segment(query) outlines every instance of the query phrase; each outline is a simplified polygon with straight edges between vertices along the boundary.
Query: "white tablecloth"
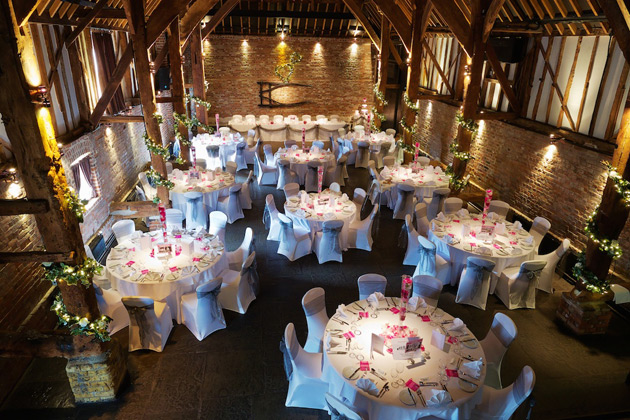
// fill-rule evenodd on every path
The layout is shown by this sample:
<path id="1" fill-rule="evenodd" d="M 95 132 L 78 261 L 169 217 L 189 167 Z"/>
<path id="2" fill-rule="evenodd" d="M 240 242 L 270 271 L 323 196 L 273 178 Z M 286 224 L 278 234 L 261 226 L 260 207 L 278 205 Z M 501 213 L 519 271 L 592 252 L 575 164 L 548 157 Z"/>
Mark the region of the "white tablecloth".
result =
<path id="1" fill-rule="evenodd" d="M 388 135 L 385 132 L 371 133 L 369 137 L 364 133 L 350 132 L 346 134 L 344 141 L 344 146 L 350 149 L 358 149 L 357 142 L 364 141 L 370 144 L 370 149 L 377 151 L 380 151 L 380 146 L 384 143 L 390 143 L 393 145 L 395 142 L 394 136 Z"/>
<path id="2" fill-rule="evenodd" d="M 286 159 L 290 161 L 290 168 L 296 172 L 302 185 L 304 184 L 306 175 L 308 168 L 307 164 L 311 161 L 319 161 L 323 163 L 324 173 L 325 175 L 326 170 L 336 164 L 335 158 L 333 154 L 324 150 L 317 153 L 306 153 L 301 149 L 294 150 L 282 148 L 279 148 L 275 155 L 276 162 L 281 159 Z"/>
<path id="3" fill-rule="evenodd" d="M 169 180 L 175 183 L 174 188 L 169 191 L 169 197 L 172 202 L 172 207 L 181 210 L 184 216 L 186 215 L 186 201 L 183 195 L 188 192 L 199 192 L 203 193 L 203 202 L 207 213 L 216 210 L 217 204 L 220 197 L 225 196 L 229 194 L 229 189 L 234 183 L 234 177 L 230 174 L 226 172 L 214 172 L 214 180 L 210 181 L 210 171 L 199 172 L 202 180 L 196 183 L 190 181 L 188 177 L 188 171 L 181 171 L 179 175 L 175 175 L 176 172 L 169 174 Z"/>
<path id="4" fill-rule="evenodd" d="M 180 255 L 165 259 L 159 259 L 151 256 L 151 249 L 141 249 L 140 238 L 127 240 L 116 246 L 109 254 L 106 264 L 106 275 L 111 283 L 113 288 L 118 290 L 121 296 L 146 296 L 159 301 L 163 301 L 168 304 L 175 319 L 181 324 L 181 312 L 180 303 L 182 294 L 194 292 L 198 285 L 214 278 L 229 267 L 223 244 L 217 238 L 198 241 L 187 235 L 183 235 L 179 238 L 169 235 L 168 239 L 170 243 L 181 245 L 185 242 L 193 241 L 195 250 L 191 255 L 183 251 Z M 161 242 L 163 238 L 161 230 L 143 234 L 152 237 L 154 244 Z M 172 272 L 170 267 L 177 267 L 178 271 Z M 198 257 L 200 261 L 193 260 Z"/>
<path id="5" fill-rule="evenodd" d="M 208 160 L 207 147 L 210 146 L 219 146 L 219 155 L 224 168 L 227 161 L 233 161 L 236 153 L 236 144 L 240 141 L 244 141 L 243 137 L 238 137 L 233 134 L 226 136 L 219 137 L 205 133 L 193 137 L 192 144 L 195 148 L 196 158 L 201 159 Z"/>
<path id="6" fill-rule="evenodd" d="M 389 207 L 393 208 L 396 202 L 397 196 L 397 185 L 401 183 L 407 184 L 413 186 L 415 190 L 415 195 L 419 202 L 425 197 L 431 197 L 433 192 L 437 188 L 448 187 L 450 178 L 440 171 L 436 171 L 432 166 L 417 169 L 415 173 L 409 165 L 396 165 L 392 167 L 384 167 L 380 174 L 383 179 L 381 183 L 383 194 L 387 197 Z"/>
<path id="7" fill-rule="evenodd" d="M 418 366 L 408 369 L 409 362 L 405 360 L 394 360 L 392 355 L 385 351 L 383 356 L 375 352 L 370 360 L 371 334 L 381 334 L 386 323 L 390 325 L 400 325 L 399 316 L 388 310 L 390 304 L 398 299 L 389 298 L 380 302 L 379 311 L 371 309 L 363 299 L 346 307 L 358 315 L 349 314 L 350 318 L 345 320 L 351 325 L 344 325 L 331 318 L 326 328 L 325 344 L 330 333 L 352 331 L 355 336 L 350 342 L 350 351 L 345 354 L 332 354 L 336 351 L 347 351 L 346 338 L 332 337 L 341 344 L 330 349 L 331 353 L 324 351 L 324 357 L 322 379 L 329 383 L 329 393 L 346 399 L 360 411 L 368 414 L 371 419 L 413 420 L 428 416 L 457 420 L 469 418 L 472 410 L 481 400 L 482 384 L 471 394 L 459 388 L 459 378 L 450 377 L 446 383 L 446 387 L 454 402 L 437 406 L 425 407 L 414 393 L 417 402 L 416 406 L 407 406 L 399 398 L 399 392 L 408 390 L 405 385 L 400 385 L 401 379 L 404 384 L 411 378 L 414 382 L 438 382 L 438 386 L 420 386 L 424 399 L 429 400 L 431 389 L 442 389 L 439 377 L 440 365 L 443 361 L 448 369 L 455 368 L 460 358 L 455 352 L 455 346 L 450 346 L 447 353 L 431 345 L 432 330 L 446 328 L 452 325 L 439 323 L 452 320 L 451 316 L 438 309 L 436 314 L 445 314 L 440 318 L 430 316 L 434 308 L 418 309 L 419 314 L 429 314 L 432 322 L 424 322 L 416 313 L 408 312 L 404 325 L 411 329 L 417 329 L 417 335 L 423 339 L 423 345 L 430 358 Z M 359 368 L 358 356 L 370 364 L 370 369 L 374 368 L 385 380 L 381 379 L 369 372 L 356 377 L 364 377 L 373 381 L 379 390 L 388 382 L 390 390 L 386 392 L 379 398 L 357 388 L 355 380 L 346 379 L 342 373 L 345 368 Z M 474 359 L 485 358 L 483 350 L 476 340 L 468 342 L 474 349 L 461 346 L 461 354 Z M 471 332 L 465 329 L 452 335 L 466 334 L 466 339 L 475 339 Z M 357 305 L 369 312 L 370 317 L 359 319 L 358 313 L 362 310 Z M 483 384 L 485 373 L 485 365 L 478 380 L 470 380 L 475 383 Z M 375 313 L 379 315 L 376 319 L 370 316 Z M 398 373 L 397 367 L 402 367 L 402 373 Z M 394 382 L 399 382 L 398 387 L 393 387 Z M 421 361 L 416 357 L 415 362 Z"/>
<path id="8" fill-rule="evenodd" d="M 327 199 L 336 198 L 337 202 L 335 207 L 331 208 L 327 205 L 315 205 L 314 200 L 318 200 L 318 193 L 309 193 L 309 199 L 306 205 L 302 205 L 299 198 L 292 198 L 286 201 L 284 207 L 286 216 L 293 220 L 294 226 L 298 226 L 309 231 L 311 239 L 314 239 L 315 234 L 322 230 L 323 222 L 331 220 L 340 220 L 344 222 L 340 236 L 341 247 L 346 251 L 348 232 L 350 223 L 355 219 L 357 209 L 355 204 L 344 194 L 332 192 L 328 190 L 323 190 L 320 199 Z"/>
<path id="9" fill-rule="evenodd" d="M 481 228 L 482 224 L 481 215 L 472 214 L 465 219 L 458 216 L 447 216 L 448 222 L 442 223 L 434 219 L 438 231 L 430 230 L 429 239 L 437 246 L 437 252 L 451 260 L 451 285 L 457 285 L 462 271 L 466 266 L 467 258 L 471 256 L 479 257 L 493 261 L 496 265 L 494 270 L 499 276 L 505 268 L 518 266 L 525 261 L 534 259 L 535 251 L 533 246 L 526 246 L 524 240 L 530 235 L 522 229 L 518 232 L 512 229 L 512 223 L 506 222 L 506 233 L 497 237 L 504 245 L 491 243 L 487 244 L 475 237 L 467 236 L 462 240 L 461 236 L 463 224 L 468 224 L 476 235 Z M 492 249 L 492 255 L 483 255 L 474 251 L 482 246 Z M 460 243 L 448 244 L 445 237 L 450 234 Z M 493 276 L 490 288 L 490 293 L 494 292 L 498 277 Z M 497 223 L 487 220 L 486 223 L 493 226 Z M 513 254 L 511 249 L 516 249 L 518 254 Z"/>

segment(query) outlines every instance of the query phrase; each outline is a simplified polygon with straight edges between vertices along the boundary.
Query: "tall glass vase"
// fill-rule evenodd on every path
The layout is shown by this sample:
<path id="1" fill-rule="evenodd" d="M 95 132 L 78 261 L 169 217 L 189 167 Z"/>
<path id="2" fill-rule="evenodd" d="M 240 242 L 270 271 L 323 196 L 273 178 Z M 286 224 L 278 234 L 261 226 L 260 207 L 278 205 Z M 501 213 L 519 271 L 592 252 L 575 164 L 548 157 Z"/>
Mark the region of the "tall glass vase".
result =
<path id="1" fill-rule="evenodd" d="M 401 292 L 400 309 L 399 315 L 401 323 L 405 321 L 408 301 L 411 295 L 413 285 L 411 277 L 408 275 L 403 275 L 402 277 Z"/>

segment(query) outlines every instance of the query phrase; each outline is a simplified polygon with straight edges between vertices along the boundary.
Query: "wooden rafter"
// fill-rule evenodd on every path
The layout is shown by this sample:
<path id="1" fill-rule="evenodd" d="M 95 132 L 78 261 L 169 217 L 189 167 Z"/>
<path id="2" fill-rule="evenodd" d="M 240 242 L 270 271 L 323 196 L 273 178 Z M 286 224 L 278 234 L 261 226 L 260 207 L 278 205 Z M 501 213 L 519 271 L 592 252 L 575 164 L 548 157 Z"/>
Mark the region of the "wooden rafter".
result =
<path id="1" fill-rule="evenodd" d="M 202 40 L 208 37 L 208 36 L 228 15 L 236 5 L 240 3 L 240 0 L 226 0 L 219 9 L 216 14 L 214 14 L 210 20 L 202 30 L 201 36 Z"/>
<path id="2" fill-rule="evenodd" d="M 411 50 L 411 41 L 412 31 L 410 23 L 398 5 L 394 2 L 390 0 L 374 0 L 374 2 L 390 22 L 400 37 L 406 49 L 409 51 Z"/>
<path id="3" fill-rule="evenodd" d="M 628 9 L 622 0 L 598 0 L 612 28 L 616 40 L 627 62 L 630 62 L 630 16 L 628 13 Z"/>
<path id="4" fill-rule="evenodd" d="M 447 76 L 444 72 L 439 62 L 433 53 L 431 47 L 424 38 L 423 43 L 424 48 L 441 78 L 443 82 L 450 94 L 454 93 Z"/>
<path id="5" fill-rule="evenodd" d="M 180 20 L 180 43 L 184 46 L 187 42 L 192 32 L 200 22 L 218 2 L 218 0 L 197 0 L 186 12 Z"/>
<path id="6" fill-rule="evenodd" d="M 348 7 L 354 16 L 364 29 L 370 38 L 374 46 L 380 51 L 380 47 L 381 43 L 378 36 L 372 27 L 368 19 L 362 11 L 360 3 L 356 0 L 343 0 L 345 5 Z"/>
<path id="7" fill-rule="evenodd" d="M 72 44 L 76 40 L 83 30 L 91 24 L 98 14 L 104 7 L 107 3 L 108 0 L 99 0 L 98 2 L 90 12 L 90 13 L 80 20 L 79 23 L 69 36 L 65 40 L 65 45 L 68 46 Z"/>
<path id="8" fill-rule="evenodd" d="M 515 113 L 520 114 L 521 109 L 521 105 L 497 57 L 494 49 L 489 42 L 486 46 L 486 55 L 500 85 Z"/>
<path id="9" fill-rule="evenodd" d="M 501 9 L 505 1 L 506 0 L 492 0 L 484 19 L 483 32 L 483 42 L 486 42 L 488 38 Z"/>
<path id="10" fill-rule="evenodd" d="M 461 11 L 447 2 L 439 1 L 434 2 L 434 9 L 441 17 L 445 21 L 455 37 L 456 37 L 470 58 L 473 54 L 473 44 L 472 37 L 469 35 L 472 33 L 471 26 L 467 21 L 465 17 Z"/>

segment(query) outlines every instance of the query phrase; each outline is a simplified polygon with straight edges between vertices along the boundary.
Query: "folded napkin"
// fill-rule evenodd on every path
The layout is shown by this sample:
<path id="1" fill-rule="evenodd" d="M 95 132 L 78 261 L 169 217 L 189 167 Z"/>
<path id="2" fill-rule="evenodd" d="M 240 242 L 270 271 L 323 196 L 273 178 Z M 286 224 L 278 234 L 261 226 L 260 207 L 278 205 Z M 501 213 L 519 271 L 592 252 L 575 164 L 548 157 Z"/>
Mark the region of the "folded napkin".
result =
<path id="1" fill-rule="evenodd" d="M 337 340 L 334 339 L 332 335 L 329 334 L 327 337 L 326 344 L 326 346 L 328 350 L 341 344 L 341 342 Z"/>
<path id="2" fill-rule="evenodd" d="M 360 378 L 362 379 L 357 380 L 356 385 L 358 388 L 366 392 L 371 395 L 375 396 L 379 394 L 379 390 L 377 387 L 374 382 L 373 383 L 370 379 L 364 378 Z"/>
<path id="3" fill-rule="evenodd" d="M 467 326 L 466 325 L 460 318 L 455 318 L 452 323 L 452 325 L 447 329 L 450 331 L 460 331 Z"/>
<path id="4" fill-rule="evenodd" d="M 495 226 L 495 234 L 499 235 L 503 235 L 504 234 L 506 230 L 506 226 L 505 223 L 497 223 Z"/>
<path id="5" fill-rule="evenodd" d="M 370 294 L 367 299 L 366 299 L 369 305 L 373 307 L 377 307 L 381 304 L 378 302 L 385 299 L 385 298 L 383 294 L 379 292 L 375 292 L 371 294 Z"/>
<path id="6" fill-rule="evenodd" d="M 152 282 L 159 281 L 161 280 L 161 274 L 156 272 L 150 272 L 145 276 L 144 280 Z"/>
<path id="7" fill-rule="evenodd" d="M 291 145 L 291 150 L 294 151 L 298 150 L 298 146 L 297 145 L 293 145 L 292 147 Z"/>
<path id="8" fill-rule="evenodd" d="M 299 209 L 296 211 L 296 215 L 300 217 L 305 217 L 306 215 L 306 214 L 305 210 L 301 209 Z"/>
<path id="9" fill-rule="evenodd" d="M 450 244 L 454 244 L 459 243 L 459 240 L 454 237 L 449 235 L 446 235 L 444 236 L 446 243 Z"/>
<path id="10" fill-rule="evenodd" d="M 477 379 L 480 377 L 483 364 L 482 359 L 468 362 L 462 364 L 460 368 L 462 372 L 471 377 Z"/>
<path id="11" fill-rule="evenodd" d="M 344 203 L 348 201 L 349 199 L 348 195 L 345 193 L 343 193 L 340 199 L 340 202 Z"/>
<path id="12" fill-rule="evenodd" d="M 336 218 L 334 213 L 328 212 L 326 213 L 324 213 L 324 219 L 327 220 L 332 220 Z"/>
<path id="13" fill-rule="evenodd" d="M 196 273 L 198 270 L 193 266 L 187 266 L 183 268 L 182 271 L 181 275 L 183 276 L 187 276 Z"/>
<path id="14" fill-rule="evenodd" d="M 522 228 L 522 225 L 520 221 L 515 221 L 513 224 L 513 228 L 518 231 L 519 230 Z"/>
<path id="15" fill-rule="evenodd" d="M 469 211 L 467 209 L 461 208 L 463 209 L 458 210 L 456 214 L 461 218 L 465 218 L 465 217 L 469 216 Z"/>
<path id="16" fill-rule="evenodd" d="M 427 306 L 426 302 L 421 298 L 416 296 L 409 299 L 407 306 L 409 310 L 414 311 L 418 309 L 419 308 L 426 308 Z"/>
<path id="17" fill-rule="evenodd" d="M 442 222 L 445 222 L 447 220 L 446 217 L 443 212 L 439 212 L 436 218 L 438 220 Z"/>
<path id="18" fill-rule="evenodd" d="M 499 219 L 498 218 L 498 214 L 494 212 L 489 212 L 487 215 L 487 217 L 491 220 Z"/>
<path id="19" fill-rule="evenodd" d="M 524 244 L 528 245 L 529 246 L 533 245 L 533 240 L 534 240 L 533 236 L 529 235 L 531 236 L 529 236 L 523 240 Z"/>
<path id="20" fill-rule="evenodd" d="M 520 255 L 522 252 L 523 251 L 519 248 L 512 248 L 510 252 L 511 255 Z"/>
<path id="21" fill-rule="evenodd" d="M 335 314 L 342 318 L 349 318 L 349 314 L 345 311 L 346 307 L 344 304 L 340 304 L 337 309 Z"/>
<path id="22" fill-rule="evenodd" d="M 391 170 L 386 166 L 385 165 L 380 173 L 380 175 L 383 177 L 387 177 L 391 176 Z"/>
<path id="23" fill-rule="evenodd" d="M 426 401 L 428 406 L 434 406 L 448 403 L 452 401 L 450 394 L 446 391 L 437 389 L 429 389 L 430 398 Z"/>
<path id="24" fill-rule="evenodd" d="M 475 252 L 480 255 L 492 256 L 492 249 L 489 248 L 484 246 L 478 246 L 480 247 L 476 247 Z"/>

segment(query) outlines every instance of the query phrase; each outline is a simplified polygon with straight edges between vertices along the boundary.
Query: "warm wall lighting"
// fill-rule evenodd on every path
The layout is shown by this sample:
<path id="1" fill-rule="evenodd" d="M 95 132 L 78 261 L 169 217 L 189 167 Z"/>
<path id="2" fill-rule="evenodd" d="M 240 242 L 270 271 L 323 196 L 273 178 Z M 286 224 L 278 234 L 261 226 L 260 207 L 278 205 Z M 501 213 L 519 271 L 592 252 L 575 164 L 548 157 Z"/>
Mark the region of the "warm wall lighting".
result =
<path id="1" fill-rule="evenodd" d="M 555 144 L 549 144 L 551 145 L 547 146 L 546 151 L 544 156 L 544 160 L 547 161 L 551 160 L 553 158 L 557 151 L 557 148 Z"/>
<path id="2" fill-rule="evenodd" d="M 243 47 L 248 46 L 248 42 L 247 39 L 243 39 L 242 44 Z"/>
<path id="3" fill-rule="evenodd" d="M 49 98 L 48 92 L 48 88 L 44 85 L 29 89 L 31 100 L 31 102 L 46 107 L 50 107 L 51 105 Z"/>
<path id="4" fill-rule="evenodd" d="M 322 47 L 320 42 L 317 42 L 315 45 L 314 51 L 317 53 L 321 52 L 321 49 Z"/>
<path id="5" fill-rule="evenodd" d="M 11 183 L 17 183 L 17 174 L 16 169 L 13 167 L 6 170 L 0 172 L 0 179 L 2 182 Z"/>
<path id="6" fill-rule="evenodd" d="M 285 38 L 285 32 L 283 32 L 285 31 L 281 32 L 280 36 L 281 40 L 284 40 Z"/>
<path id="7" fill-rule="evenodd" d="M 550 144 L 554 145 L 555 144 L 560 141 L 564 140 L 564 138 L 556 134 L 550 134 L 549 136 L 550 140 Z"/>

